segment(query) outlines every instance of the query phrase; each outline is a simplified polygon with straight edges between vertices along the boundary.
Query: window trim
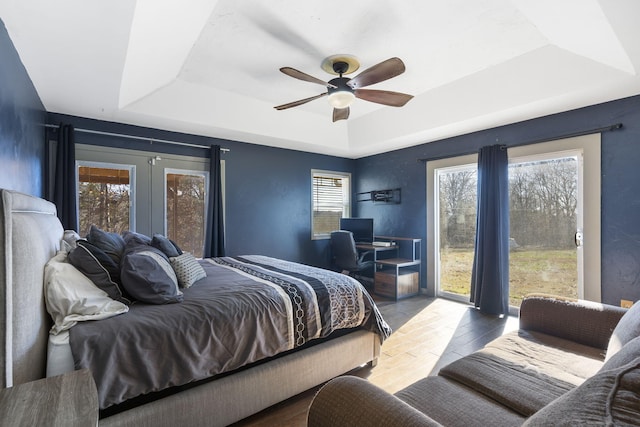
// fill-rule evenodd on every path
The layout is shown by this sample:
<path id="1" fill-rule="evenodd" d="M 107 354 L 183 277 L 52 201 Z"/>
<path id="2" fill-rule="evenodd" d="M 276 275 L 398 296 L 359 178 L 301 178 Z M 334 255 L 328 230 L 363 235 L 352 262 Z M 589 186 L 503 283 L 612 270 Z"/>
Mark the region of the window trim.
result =
<path id="1" fill-rule="evenodd" d="M 347 184 L 345 189 L 343 191 L 346 197 L 346 202 L 343 198 L 343 208 L 342 217 L 351 217 L 352 205 L 351 184 L 352 180 L 351 173 L 345 172 L 333 171 L 317 169 L 311 169 L 310 190 L 310 230 L 311 240 L 325 240 L 330 238 L 330 233 L 322 233 L 314 234 L 314 177 L 319 176 L 330 178 L 337 178 L 346 180 Z"/>

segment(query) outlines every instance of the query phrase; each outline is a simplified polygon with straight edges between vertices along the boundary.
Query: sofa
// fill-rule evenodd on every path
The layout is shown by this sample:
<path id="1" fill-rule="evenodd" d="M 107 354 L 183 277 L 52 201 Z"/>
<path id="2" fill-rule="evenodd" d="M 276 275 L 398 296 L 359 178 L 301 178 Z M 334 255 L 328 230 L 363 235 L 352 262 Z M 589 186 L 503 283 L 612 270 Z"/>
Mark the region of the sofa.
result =
<path id="1" fill-rule="evenodd" d="M 325 384 L 314 397 L 308 412 L 308 427 L 349 426 L 526 426 L 640 425 L 640 301 L 628 309 L 602 304 L 543 295 L 529 295 L 521 304 L 518 330 L 508 333 L 489 343 L 482 349 L 446 365 L 435 375 L 426 377 L 392 395 L 361 378 L 352 376 L 338 377 Z"/>

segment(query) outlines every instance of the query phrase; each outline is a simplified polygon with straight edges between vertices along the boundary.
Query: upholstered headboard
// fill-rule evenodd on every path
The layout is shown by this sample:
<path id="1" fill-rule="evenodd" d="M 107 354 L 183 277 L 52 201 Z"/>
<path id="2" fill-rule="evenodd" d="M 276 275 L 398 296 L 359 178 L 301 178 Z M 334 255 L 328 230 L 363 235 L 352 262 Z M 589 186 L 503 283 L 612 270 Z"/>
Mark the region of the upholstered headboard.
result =
<path id="1" fill-rule="evenodd" d="M 0 367 L 2 371 L 0 386 L 7 387 L 45 377 L 48 334 L 51 323 L 50 317 L 46 311 L 43 288 L 44 265 L 58 251 L 63 232 L 63 228 L 56 215 L 55 205 L 42 199 L 8 190 L 0 189 L 0 336 L 1 342 Z"/>

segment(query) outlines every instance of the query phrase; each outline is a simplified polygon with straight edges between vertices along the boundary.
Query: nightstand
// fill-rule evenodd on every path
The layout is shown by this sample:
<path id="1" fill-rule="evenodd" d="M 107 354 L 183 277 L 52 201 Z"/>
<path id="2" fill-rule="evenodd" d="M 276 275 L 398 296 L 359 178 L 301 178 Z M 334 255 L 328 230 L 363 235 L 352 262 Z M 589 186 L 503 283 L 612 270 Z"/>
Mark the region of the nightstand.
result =
<path id="1" fill-rule="evenodd" d="M 79 427 L 98 426 L 98 401 L 96 385 L 89 371 L 85 369 L 67 373 L 59 376 L 42 379 L 0 390 L 0 425 L 33 427 L 38 426 L 67 427 Z"/>

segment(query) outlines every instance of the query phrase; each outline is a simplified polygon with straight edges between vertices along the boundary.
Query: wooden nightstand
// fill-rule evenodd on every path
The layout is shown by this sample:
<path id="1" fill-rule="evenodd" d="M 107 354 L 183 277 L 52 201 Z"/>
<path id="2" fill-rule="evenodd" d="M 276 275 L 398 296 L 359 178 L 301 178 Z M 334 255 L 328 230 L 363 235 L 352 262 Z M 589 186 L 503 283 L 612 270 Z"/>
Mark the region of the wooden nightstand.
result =
<path id="1" fill-rule="evenodd" d="M 27 427 L 42 426 L 69 427 L 76 426 L 80 427 L 97 426 L 98 422 L 98 398 L 95 383 L 89 371 L 85 369 L 35 381 L 0 390 L 0 426 L 23 426 Z"/>

